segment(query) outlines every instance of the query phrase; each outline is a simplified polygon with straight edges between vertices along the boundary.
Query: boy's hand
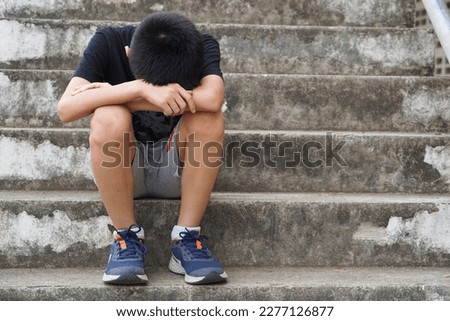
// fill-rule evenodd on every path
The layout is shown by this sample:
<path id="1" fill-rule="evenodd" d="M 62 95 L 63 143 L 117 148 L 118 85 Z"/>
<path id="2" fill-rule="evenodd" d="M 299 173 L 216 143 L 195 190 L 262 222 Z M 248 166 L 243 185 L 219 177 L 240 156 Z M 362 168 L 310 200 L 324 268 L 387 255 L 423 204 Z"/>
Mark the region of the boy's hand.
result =
<path id="1" fill-rule="evenodd" d="M 186 90 L 178 84 L 170 84 L 166 86 L 155 86 L 141 81 L 141 97 L 153 105 L 159 107 L 165 116 L 170 116 L 181 115 L 188 109 L 190 112 L 195 113 L 195 106 L 191 91 Z"/>

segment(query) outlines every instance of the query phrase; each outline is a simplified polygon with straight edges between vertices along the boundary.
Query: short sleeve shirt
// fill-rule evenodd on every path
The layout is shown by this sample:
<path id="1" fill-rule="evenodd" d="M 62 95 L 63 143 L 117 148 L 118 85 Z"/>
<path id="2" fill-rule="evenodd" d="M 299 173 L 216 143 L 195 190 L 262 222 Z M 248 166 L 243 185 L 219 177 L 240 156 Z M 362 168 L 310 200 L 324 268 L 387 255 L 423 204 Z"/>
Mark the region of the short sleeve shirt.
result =
<path id="1" fill-rule="evenodd" d="M 80 77 L 92 82 L 107 82 L 113 85 L 134 80 L 125 51 L 125 46 L 130 46 L 132 37 L 136 27 L 134 26 L 128 26 L 116 28 L 108 28 L 97 31 L 90 41 L 78 66 L 73 77 Z M 136 139 L 143 143 L 155 142 L 169 135 L 182 116 L 166 117 L 162 112 L 143 111 L 133 112 L 133 126 Z M 204 58 L 203 69 L 199 80 L 208 75 L 214 75 L 223 76 L 220 67 L 220 48 L 218 42 L 210 35 L 206 34 L 202 34 L 204 46 Z"/>

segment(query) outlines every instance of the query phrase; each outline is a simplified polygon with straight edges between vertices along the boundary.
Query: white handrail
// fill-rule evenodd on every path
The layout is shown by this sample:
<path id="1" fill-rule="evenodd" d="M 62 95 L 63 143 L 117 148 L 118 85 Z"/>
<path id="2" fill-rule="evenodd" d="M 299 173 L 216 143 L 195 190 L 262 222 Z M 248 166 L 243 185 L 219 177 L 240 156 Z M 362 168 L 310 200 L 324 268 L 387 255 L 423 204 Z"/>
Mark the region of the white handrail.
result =
<path id="1" fill-rule="evenodd" d="M 443 0 L 422 0 L 422 1 L 433 26 L 435 32 L 439 40 L 444 51 L 448 61 L 450 61 L 450 16 L 446 4 Z"/>

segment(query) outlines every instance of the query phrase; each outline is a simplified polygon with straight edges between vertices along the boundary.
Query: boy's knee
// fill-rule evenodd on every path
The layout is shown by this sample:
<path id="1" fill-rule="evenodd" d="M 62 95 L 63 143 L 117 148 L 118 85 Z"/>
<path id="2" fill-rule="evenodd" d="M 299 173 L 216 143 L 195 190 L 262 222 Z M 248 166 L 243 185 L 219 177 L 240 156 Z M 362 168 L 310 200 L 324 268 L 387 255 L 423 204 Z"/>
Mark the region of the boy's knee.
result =
<path id="1" fill-rule="evenodd" d="M 224 116 L 222 112 L 198 112 L 194 114 L 185 114 L 182 121 L 186 127 L 189 134 L 194 133 L 197 135 L 205 136 L 209 136 L 213 139 L 221 138 L 224 134 Z"/>
<path id="2" fill-rule="evenodd" d="M 96 144 L 102 144 L 111 140 L 122 140 L 124 134 L 132 132 L 132 125 L 131 114 L 126 107 L 118 106 L 110 106 L 104 107 L 97 108 L 93 114 L 90 125 L 90 136 L 89 140 L 91 145 Z"/>

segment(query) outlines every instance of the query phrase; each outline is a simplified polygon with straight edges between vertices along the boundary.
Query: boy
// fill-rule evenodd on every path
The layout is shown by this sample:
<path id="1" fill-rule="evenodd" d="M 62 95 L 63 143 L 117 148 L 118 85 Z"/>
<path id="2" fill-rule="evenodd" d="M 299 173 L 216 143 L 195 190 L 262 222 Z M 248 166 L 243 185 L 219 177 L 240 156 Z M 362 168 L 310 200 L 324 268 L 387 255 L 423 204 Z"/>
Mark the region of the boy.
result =
<path id="1" fill-rule="evenodd" d="M 219 168 L 224 131 L 224 121 L 221 109 L 224 99 L 224 87 L 220 65 L 220 49 L 216 40 L 209 35 L 200 33 L 192 22 L 180 14 L 166 12 L 149 15 L 137 27 L 109 28 L 98 31 L 92 38 L 76 71 L 58 105 L 58 115 L 63 122 L 70 122 L 92 114 L 90 135 L 89 139 L 93 174 L 103 202 L 113 224 L 114 241 L 103 278 L 104 283 L 115 284 L 138 284 L 148 282 L 144 270 L 144 259 L 147 249 L 143 242 L 144 231 L 135 221 L 133 200 L 142 197 L 181 198 L 179 218 L 171 233 L 172 253 L 169 268 L 172 272 L 185 275 L 185 282 L 192 284 L 202 284 L 226 281 L 227 276 L 219 262 L 211 254 L 203 241 L 207 238 L 200 234 L 200 223 L 210 197 Z M 207 142 L 214 142 L 219 150 L 213 161 L 216 166 L 207 166 L 204 161 L 205 152 L 201 147 Z M 120 164 L 111 162 L 111 146 L 115 146 L 114 152 Z"/>

